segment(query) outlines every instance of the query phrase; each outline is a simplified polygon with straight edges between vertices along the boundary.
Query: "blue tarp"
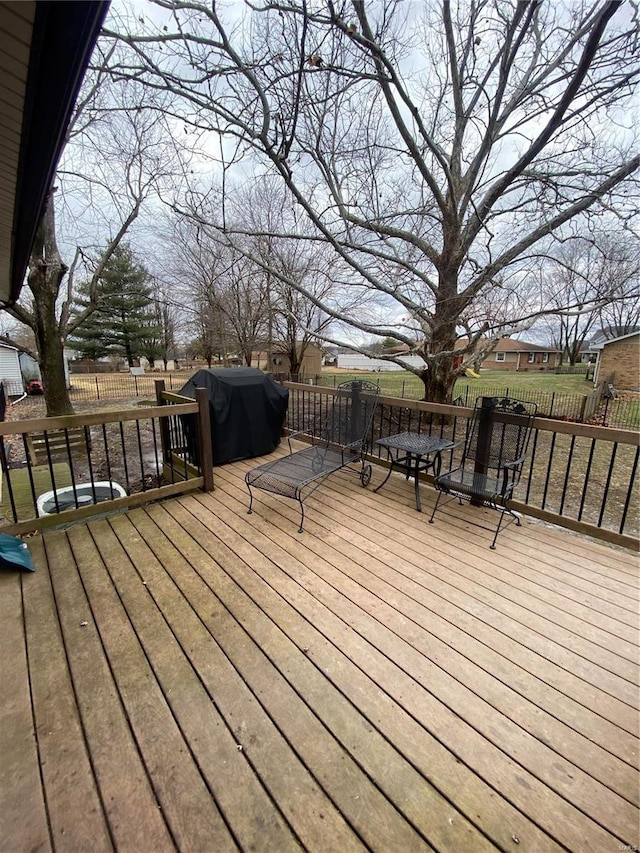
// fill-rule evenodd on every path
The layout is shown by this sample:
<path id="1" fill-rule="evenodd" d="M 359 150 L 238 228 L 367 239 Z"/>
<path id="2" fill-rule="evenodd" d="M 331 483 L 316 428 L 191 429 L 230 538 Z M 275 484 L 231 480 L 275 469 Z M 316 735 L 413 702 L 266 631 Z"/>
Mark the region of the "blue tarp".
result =
<path id="1" fill-rule="evenodd" d="M 0 568 L 12 570 L 23 570 L 34 571 L 34 567 L 32 561 L 28 548 L 27 543 L 15 537 L 5 534 L 0 534 Z"/>

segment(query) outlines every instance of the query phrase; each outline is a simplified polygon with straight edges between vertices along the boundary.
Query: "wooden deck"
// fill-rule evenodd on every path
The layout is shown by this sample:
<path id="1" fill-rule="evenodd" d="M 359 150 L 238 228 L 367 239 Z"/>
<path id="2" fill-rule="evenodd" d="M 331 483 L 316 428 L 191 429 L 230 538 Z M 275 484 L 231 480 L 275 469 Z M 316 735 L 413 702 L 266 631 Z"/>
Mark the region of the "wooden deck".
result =
<path id="1" fill-rule="evenodd" d="M 485 517 L 484 511 L 451 505 L 429 526 L 426 514 L 434 492 L 423 488 L 424 514 L 415 512 L 412 485 L 395 475 L 378 495 L 344 472 L 332 476 L 307 503 L 306 533 L 297 535 L 298 507 L 284 499 L 260 493 L 249 517 L 243 478 L 249 462 L 216 469 L 216 493 L 183 497 L 29 540 L 38 571 L 33 574 L 0 573 L 1 702 L 0 707 L 0 850 L 5 851 L 213 851 L 399 851 L 615 851 L 638 843 L 638 559 L 633 555 L 534 523 L 507 530 L 490 551 L 491 534 L 468 521 Z"/>

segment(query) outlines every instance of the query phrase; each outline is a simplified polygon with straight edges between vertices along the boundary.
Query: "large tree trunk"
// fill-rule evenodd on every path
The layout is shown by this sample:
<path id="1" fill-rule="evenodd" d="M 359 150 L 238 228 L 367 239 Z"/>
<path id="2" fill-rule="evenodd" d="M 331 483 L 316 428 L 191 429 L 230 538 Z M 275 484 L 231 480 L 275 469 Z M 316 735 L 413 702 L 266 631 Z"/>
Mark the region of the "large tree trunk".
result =
<path id="1" fill-rule="evenodd" d="M 458 374 L 453 367 L 453 359 L 450 355 L 434 359 L 432 355 L 429 363 L 429 367 L 420 374 L 425 389 L 424 400 L 436 403 L 447 404 L 452 403 L 453 391 Z M 440 346 L 441 350 L 452 349 L 455 343 L 455 334 L 447 343 Z"/>
<path id="2" fill-rule="evenodd" d="M 452 403 L 453 391 L 458 373 L 454 369 L 452 355 L 439 356 L 439 353 L 450 352 L 454 349 L 457 338 L 456 320 L 460 313 L 460 300 L 457 294 L 457 273 L 450 273 L 446 278 L 441 272 L 439 293 L 434 312 L 434 323 L 429 356 L 424 357 L 430 367 L 421 374 L 425 390 L 424 401 L 447 404 Z"/>
<path id="3" fill-rule="evenodd" d="M 73 415 L 73 409 L 66 384 L 64 369 L 63 341 L 56 314 L 56 303 L 62 281 L 68 270 L 61 258 L 56 244 L 53 196 L 51 192 L 38 230 L 29 263 L 28 286 L 34 296 L 33 325 L 43 382 L 47 416 Z"/>

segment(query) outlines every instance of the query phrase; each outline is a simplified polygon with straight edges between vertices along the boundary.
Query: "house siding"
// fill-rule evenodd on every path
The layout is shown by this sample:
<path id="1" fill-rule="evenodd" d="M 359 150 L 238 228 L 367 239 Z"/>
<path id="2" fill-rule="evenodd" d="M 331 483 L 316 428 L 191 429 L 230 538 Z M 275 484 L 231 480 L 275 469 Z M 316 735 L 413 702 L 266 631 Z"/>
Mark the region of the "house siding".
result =
<path id="1" fill-rule="evenodd" d="M 0 345 L 0 380 L 4 385 L 6 393 L 10 396 L 18 396 L 24 394 L 24 385 L 19 361 L 18 352 L 15 348 Z"/>
<path id="2" fill-rule="evenodd" d="M 613 384 L 617 389 L 626 390 L 640 390 L 640 334 L 635 336 L 609 343 L 603 347 L 600 358 L 598 378 L 605 381 L 613 376 Z"/>

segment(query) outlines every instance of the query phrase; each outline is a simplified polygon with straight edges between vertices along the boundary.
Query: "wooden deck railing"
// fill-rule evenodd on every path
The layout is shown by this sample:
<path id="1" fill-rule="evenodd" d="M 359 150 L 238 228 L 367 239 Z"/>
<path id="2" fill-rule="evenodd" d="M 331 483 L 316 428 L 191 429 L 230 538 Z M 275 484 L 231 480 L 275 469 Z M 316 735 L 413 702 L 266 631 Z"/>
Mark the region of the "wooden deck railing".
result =
<path id="1" fill-rule="evenodd" d="M 204 391 L 194 402 L 166 392 L 159 382 L 156 406 L 146 406 L 135 409 L 0 423 L 0 460 L 2 471 L 1 516 L 0 531 L 15 534 L 71 522 L 125 507 L 130 507 L 200 488 L 210 491 L 213 487 L 213 475 L 208 400 Z M 95 484 L 101 482 L 121 485 L 127 495 L 96 502 L 97 492 Z M 38 498 L 50 491 L 53 505 L 51 515 L 38 506 Z M 63 510 L 64 494 L 76 507 Z M 80 494 L 86 494 L 87 505 L 81 505 Z M 109 493 L 116 494 L 119 490 L 109 485 Z"/>
<path id="2" fill-rule="evenodd" d="M 605 428 L 537 417 L 523 478 L 512 505 L 518 512 L 635 550 L 639 549 L 640 517 L 640 492 L 638 474 L 640 435 L 633 431 Z M 467 421 L 473 410 L 468 407 L 443 405 L 381 396 L 371 435 L 372 459 L 386 465 L 385 453 L 374 442 L 379 438 L 405 430 L 448 437 L 458 442 L 464 438 Z M 335 389 L 287 382 L 290 393 L 287 427 L 292 430 L 307 430 L 321 422 L 326 403 Z M 456 459 L 460 448 L 443 458 L 443 468 Z"/>
<path id="3" fill-rule="evenodd" d="M 213 490 L 213 472 L 208 403 L 203 390 L 195 402 L 164 390 L 162 381 L 156 385 L 157 405 L 123 411 L 0 423 L 0 459 L 3 477 L 0 510 L 5 521 L 0 530 L 15 534 L 68 522 L 198 489 Z M 639 461 L 640 437 L 636 432 L 537 418 L 526 470 L 512 506 L 519 512 L 638 551 L 640 527 Z M 471 407 L 449 406 L 382 396 L 371 432 L 372 460 L 386 466 L 385 455 L 374 442 L 380 437 L 407 430 L 463 439 Z M 126 489 L 127 496 L 50 515 L 39 513 L 36 500 L 43 492 L 71 489 L 96 481 L 117 481 Z M 291 390 L 287 426 L 291 430 L 309 429 L 321 423 L 334 389 L 303 384 L 284 383 Z M 455 461 L 459 448 L 442 461 L 444 465 Z"/>

